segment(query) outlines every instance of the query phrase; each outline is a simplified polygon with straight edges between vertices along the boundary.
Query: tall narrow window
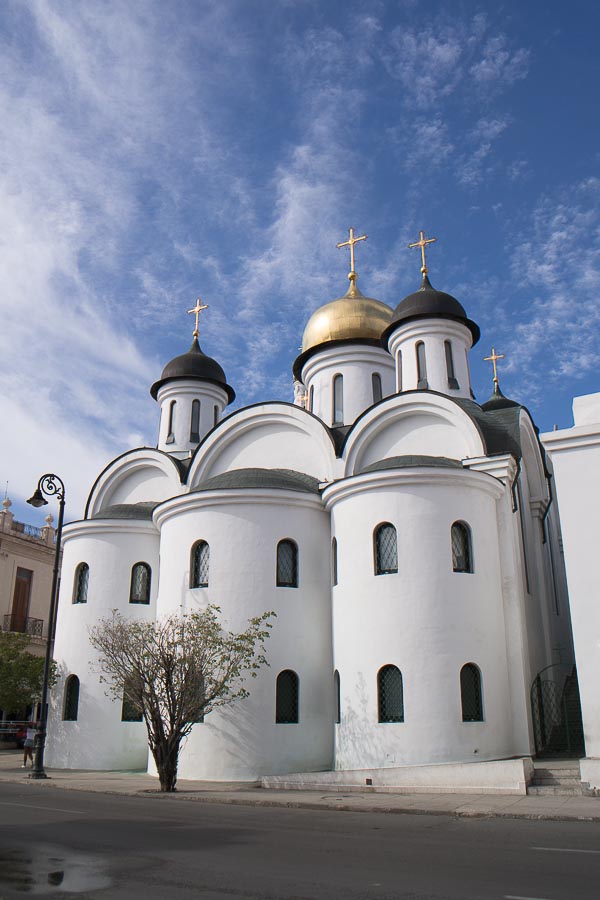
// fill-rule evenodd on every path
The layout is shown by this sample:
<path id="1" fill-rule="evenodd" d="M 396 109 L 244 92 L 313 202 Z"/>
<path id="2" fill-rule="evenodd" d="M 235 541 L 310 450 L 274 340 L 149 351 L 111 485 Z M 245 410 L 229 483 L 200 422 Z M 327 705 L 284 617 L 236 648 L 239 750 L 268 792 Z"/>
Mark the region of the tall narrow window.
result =
<path id="1" fill-rule="evenodd" d="M 63 717 L 63 721 L 77 721 L 78 715 L 78 709 L 80 682 L 76 675 L 70 675 L 66 680 L 64 696 Z"/>
<path id="2" fill-rule="evenodd" d="M 176 402 L 175 400 L 172 400 L 169 405 L 168 424 L 166 443 L 174 443 L 175 439 L 174 430 L 174 418 Z"/>
<path id="3" fill-rule="evenodd" d="M 372 373 L 372 385 L 373 403 L 379 402 L 382 398 L 382 384 L 381 375 L 378 373 Z"/>
<path id="4" fill-rule="evenodd" d="M 341 722 L 341 699 L 340 676 L 338 670 L 335 670 L 334 675 L 334 691 L 335 713 L 335 723 L 338 724 Z"/>
<path id="5" fill-rule="evenodd" d="M 452 348 L 451 342 L 447 339 L 444 343 L 446 364 L 448 384 L 448 387 L 452 389 L 458 389 L 459 385 L 455 376 Z"/>
<path id="6" fill-rule="evenodd" d="M 191 413 L 190 436 L 190 442 L 199 442 L 200 407 L 200 401 L 196 399 L 192 401 Z"/>
<path id="7" fill-rule="evenodd" d="M 299 679 L 297 674 L 291 670 L 284 670 L 278 674 L 276 685 L 276 723 L 281 724 L 294 724 L 299 722 Z"/>
<path id="8" fill-rule="evenodd" d="M 89 567 L 87 563 L 80 563 L 75 571 L 73 595 L 72 603 L 87 603 L 89 575 Z"/>
<path id="9" fill-rule="evenodd" d="M 209 581 L 210 548 L 206 541 L 202 540 L 195 543 L 192 547 L 190 569 L 190 588 L 208 587 Z"/>
<path id="10" fill-rule="evenodd" d="M 309 392 L 308 409 L 311 412 L 315 411 L 314 410 L 314 385 L 311 385 Z"/>
<path id="11" fill-rule="evenodd" d="M 395 665 L 386 665 L 379 670 L 377 677 L 378 707 L 378 722 L 383 723 L 404 722 L 403 693 L 403 683 L 401 671 Z"/>
<path id="12" fill-rule="evenodd" d="M 284 539 L 279 542 L 277 546 L 276 585 L 286 587 L 298 588 L 298 548 L 295 542 L 289 539 Z"/>
<path id="13" fill-rule="evenodd" d="M 452 559 L 453 571 L 461 573 L 473 573 L 471 538 L 471 533 L 469 527 L 463 522 L 455 522 L 451 528 Z"/>
<path id="14" fill-rule="evenodd" d="M 460 674 L 460 683 L 462 714 L 462 718 L 463 722 L 483 721 L 483 708 L 482 697 L 481 674 L 479 668 L 473 663 L 467 663 L 462 668 Z"/>
<path id="15" fill-rule="evenodd" d="M 25 633 L 30 632 L 32 624 L 38 621 L 34 619 L 30 622 L 28 618 L 30 598 L 33 578 L 33 571 L 21 567 L 17 567 L 15 580 L 11 614 L 9 618 L 9 623 L 8 630 L 14 632 Z M 6 621 L 7 617 L 5 617 L 5 629 L 6 627 Z"/>
<path id="16" fill-rule="evenodd" d="M 219 419 L 219 409 L 217 405 L 214 405 L 214 411 L 213 415 L 214 421 L 214 426 L 215 428 L 218 423 Z"/>
<path id="17" fill-rule="evenodd" d="M 334 376 L 333 381 L 333 408 L 332 425 L 344 425 L 343 398 L 343 376 L 339 374 Z"/>
<path id="18" fill-rule="evenodd" d="M 121 721 L 128 722 L 141 722 L 143 719 L 143 713 L 141 708 L 135 700 L 131 692 L 132 687 L 131 682 L 126 682 L 123 691 Z"/>
<path id="19" fill-rule="evenodd" d="M 375 575 L 397 573 L 398 569 L 397 550 L 397 540 L 396 529 L 389 523 L 382 523 L 375 529 L 374 536 Z"/>
<path id="20" fill-rule="evenodd" d="M 397 389 L 398 393 L 402 392 L 403 379 L 402 364 L 402 351 L 398 350 L 396 358 L 396 367 Z"/>
<path id="21" fill-rule="evenodd" d="M 132 568 L 129 603 L 149 604 L 150 600 L 151 572 L 150 566 L 147 563 L 141 562 L 135 564 Z"/>
<path id="22" fill-rule="evenodd" d="M 425 344 L 421 341 L 416 344 L 417 370 L 417 389 L 427 389 L 428 387 L 425 348 Z"/>
<path id="23" fill-rule="evenodd" d="M 334 537 L 332 540 L 332 545 L 331 549 L 332 557 L 332 583 L 334 586 L 338 584 L 338 557 L 337 553 L 338 549 L 337 544 L 337 539 Z"/>

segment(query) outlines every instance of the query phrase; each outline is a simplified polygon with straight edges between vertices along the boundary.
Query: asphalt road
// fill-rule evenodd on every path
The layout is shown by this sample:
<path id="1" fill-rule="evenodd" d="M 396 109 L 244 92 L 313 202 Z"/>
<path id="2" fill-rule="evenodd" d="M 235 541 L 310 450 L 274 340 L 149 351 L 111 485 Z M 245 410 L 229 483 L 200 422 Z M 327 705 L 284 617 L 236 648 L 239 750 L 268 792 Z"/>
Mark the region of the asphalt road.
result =
<path id="1" fill-rule="evenodd" d="M 47 786 L 0 784 L 0 900 L 24 897 L 24 893 L 58 898 L 122 900 L 168 900 L 172 898 L 302 900 L 317 898 L 425 900 L 598 900 L 600 896 L 600 824 L 586 823 L 489 819 L 279 809 L 210 804 L 156 796 L 142 798 L 58 790 Z"/>

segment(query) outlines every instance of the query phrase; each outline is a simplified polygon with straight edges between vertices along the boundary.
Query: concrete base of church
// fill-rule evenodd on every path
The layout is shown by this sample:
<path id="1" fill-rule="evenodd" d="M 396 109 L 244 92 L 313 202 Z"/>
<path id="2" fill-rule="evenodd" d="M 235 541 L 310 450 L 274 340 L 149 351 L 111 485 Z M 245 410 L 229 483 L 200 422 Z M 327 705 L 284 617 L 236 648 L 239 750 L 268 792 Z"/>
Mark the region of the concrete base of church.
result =
<path id="1" fill-rule="evenodd" d="M 370 789 L 375 792 L 412 793 L 462 793 L 485 794 L 510 794 L 525 795 L 535 769 L 530 757 L 466 763 L 413 766 L 306 773 L 263 777 L 260 784 L 263 788 L 288 790 L 317 789 L 321 790 L 332 789 L 349 791 Z M 594 760 L 598 765 L 598 773 L 600 776 L 600 760 Z"/>
<path id="2" fill-rule="evenodd" d="M 584 793 L 596 796 L 600 796 L 600 758 L 584 758 L 579 761 L 580 767 L 582 785 Z"/>

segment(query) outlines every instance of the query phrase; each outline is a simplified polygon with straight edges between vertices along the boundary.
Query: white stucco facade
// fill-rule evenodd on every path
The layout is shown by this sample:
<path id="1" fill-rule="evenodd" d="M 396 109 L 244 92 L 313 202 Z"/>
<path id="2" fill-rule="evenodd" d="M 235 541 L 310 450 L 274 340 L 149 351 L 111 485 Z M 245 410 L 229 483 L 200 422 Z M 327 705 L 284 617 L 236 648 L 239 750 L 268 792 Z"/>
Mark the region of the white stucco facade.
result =
<path id="1" fill-rule="evenodd" d="M 573 664 L 570 623 L 556 503 L 552 504 L 547 466 L 528 412 L 512 401 L 479 405 L 472 398 L 467 355 L 477 331 L 457 302 L 423 282 L 428 317 L 403 321 L 403 304 L 383 315 L 377 302 L 346 295 L 344 303 L 371 304 L 389 328 L 379 347 L 358 313 L 356 333 L 304 347 L 296 367 L 298 404 L 268 401 L 225 414 L 232 392 L 218 366 L 197 348 L 169 363 L 153 389 L 160 411 L 159 447 L 127 451 L 100 474 L 91 491 L 84 520 L 66 527 L 55 655 L 61 668 L 51 707 L 47 759 L 50 766 L 105 769 L 140 768 L 148 764 L 143 724 L 121 721 L 121 705 L 104 694 L 86 630 L 114 608 L 126 616 L 152 618 L 219 605 L 226 628 L 241 630 L 249 618 L 271 609 L 277 614 L 267 646 L 268 664 L 249 685 L 250 697 L 195 724 L 180 756 L 180 777 L 243 780 L 296 773 L 473 763 L 531 755 L 537 748 L 530 693 L 538 673 L 556 663 Z M 279 721 L 278 675 L 289 670 L 297 676 L 296 708 L 291 721 Z M 193 587 L 190 554 L 200 540 L 211 549 L 207 581 Z M 277 548 L 282 540 L 296 548 L 294 583 L 281 583 Z M 133 569 L 142 562 L 152 574 L 147 600 L 131 602 Z M 65 689 L 69 676 L 79 678 L 78 709 L 65 717 Z M 428 385 L 417 384 L 416 342 L 426 347 Z M 80 564 L 90 567 L 86 599 L 82 602 L 75 588 Z M 343 377 L 342 415 L 337 418 L 334 379 Z M 191 426 L 193 401 L 200 400 L 197 441 Z M 398 350 L 406 360 L 399 391 Z"/>

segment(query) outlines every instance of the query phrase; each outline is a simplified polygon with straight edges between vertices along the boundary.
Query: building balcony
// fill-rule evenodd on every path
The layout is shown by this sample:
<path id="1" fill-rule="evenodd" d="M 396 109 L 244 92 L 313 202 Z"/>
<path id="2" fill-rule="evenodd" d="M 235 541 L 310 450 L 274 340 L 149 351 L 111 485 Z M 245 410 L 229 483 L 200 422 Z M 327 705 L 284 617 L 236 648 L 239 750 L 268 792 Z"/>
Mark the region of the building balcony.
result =
<path id="1" fill-rule="evenodd" d="M 12 614 L 6 614 L 3 618 L 2 631 L 7 632 L 23 633 L 33 638 L 43 638 L 43 632 L 44 620 L 36 618 L 19 616 Z"/>

